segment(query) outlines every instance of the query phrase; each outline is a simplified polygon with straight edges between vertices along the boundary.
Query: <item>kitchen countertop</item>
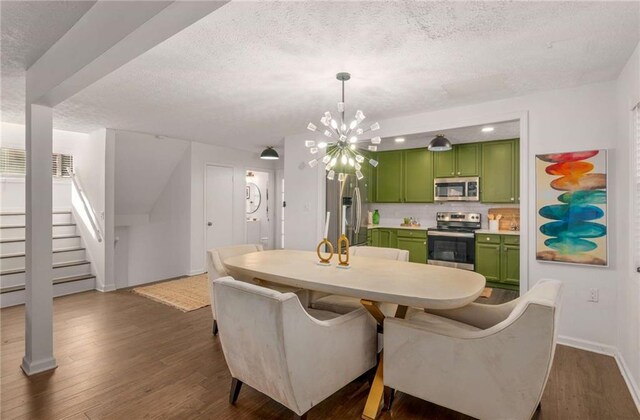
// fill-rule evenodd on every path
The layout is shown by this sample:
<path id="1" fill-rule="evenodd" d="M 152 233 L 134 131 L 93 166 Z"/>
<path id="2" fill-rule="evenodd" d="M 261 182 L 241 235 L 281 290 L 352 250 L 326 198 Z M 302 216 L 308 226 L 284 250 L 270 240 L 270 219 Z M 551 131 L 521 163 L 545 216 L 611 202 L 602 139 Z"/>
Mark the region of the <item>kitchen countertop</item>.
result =
<path id="1" fill-rule="evenodd" d="M 495 231 L 491 231 L 487 229 L 478 229 L 480 230 L 475 230 L 476 234 L 489 234 L 510 235 L 520 235 L 520 231 L 503 230 Z"/>
<path id="2" fill-rule="evenodd" d="M 368 229 L 375 229 L 379 228 L 392 229 L 420 230 L 425 231 L 431 228 L 426 226 L 417 226 L 413 227 L 405 226 L 393 225 L 382 224 L 378 225 L 367 225 Z M 503 230 L 495 231 L 491 231 L 487 229 L 479 229 L 474 232 L 477 234 L 487 234 L 510 235 L 520 235 L 520 231 Z"/>
<path id="3" fill-rule="evenodd" d="M 390 225 L 380 224 L 378 225 L 367 225 L 368 229 L 384 228 L 391 229 L 397 229 L 418 230 L 422 230 L 426 231 L 426 230 L 430 229 L 430 227 L 422 226 L 411 226 Z"/>

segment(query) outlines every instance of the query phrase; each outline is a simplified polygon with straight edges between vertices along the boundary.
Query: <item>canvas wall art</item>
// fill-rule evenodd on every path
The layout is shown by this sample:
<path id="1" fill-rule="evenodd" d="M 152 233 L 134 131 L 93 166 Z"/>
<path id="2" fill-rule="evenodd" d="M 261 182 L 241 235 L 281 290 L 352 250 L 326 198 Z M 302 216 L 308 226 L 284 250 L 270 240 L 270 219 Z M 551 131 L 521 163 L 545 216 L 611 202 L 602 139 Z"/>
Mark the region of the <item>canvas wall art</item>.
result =
<path id="1" fill-rule="evenodd" d="M 537 241 L 536 260 L 599 266 L 608 266 L 607 241 L 607 161 L 606 150 L 593 150 L 576 152 L 536 155 L 536 211 Z"/>

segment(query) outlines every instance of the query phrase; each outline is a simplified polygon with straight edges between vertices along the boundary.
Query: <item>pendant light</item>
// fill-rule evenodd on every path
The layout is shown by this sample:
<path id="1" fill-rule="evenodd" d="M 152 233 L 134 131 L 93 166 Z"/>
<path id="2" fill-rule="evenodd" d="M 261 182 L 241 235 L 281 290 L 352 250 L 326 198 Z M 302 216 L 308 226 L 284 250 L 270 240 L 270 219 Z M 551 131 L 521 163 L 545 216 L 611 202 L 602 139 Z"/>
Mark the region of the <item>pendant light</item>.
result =
<path id="1" fill-rule="evenodd" d="M 261 153 L 260 158 L 266 160 L 278 160 L 279 156 L 276 150 L 271 146 L 269 146 Z"/>
<path id="2" fill-rule="evenodd" d="M 452 145 L 450 141 L 442 134 L 438 134 L 434 139 L 432 139 L 428 146 L 428 150 L 436 152 L 448 151 L 452 149 Z"/>

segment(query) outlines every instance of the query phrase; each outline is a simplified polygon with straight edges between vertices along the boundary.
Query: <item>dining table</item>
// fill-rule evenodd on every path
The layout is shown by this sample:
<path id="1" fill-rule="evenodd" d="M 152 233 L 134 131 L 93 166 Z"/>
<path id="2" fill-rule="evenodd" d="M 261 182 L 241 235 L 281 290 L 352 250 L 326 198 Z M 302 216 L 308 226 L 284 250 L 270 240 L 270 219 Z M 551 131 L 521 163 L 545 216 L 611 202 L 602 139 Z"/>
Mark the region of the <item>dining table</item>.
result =
<path id="1" fill-rule="evenodd" d="M 359 298 L 361 303 L 377 321 L 379 330 L 382 333 L 385 315 L 379 307 L 380 303 L 390 303 L 399 305 L 394 317 L 404 318 L 409 307 L 423 309 L 453 309 L 462 307 L 474 301 L 484 291 L 486 280 L 481 274 L 465 270 L 426 264 L 357 256 L 350 257 L 348 266 L 340 266 L 337 262 L 328 265 L 319 263 L 316 252 L 281 249 L 250 253 L 225 259 L 223 263 L 232 276 L 255 278 L 264 281 L 301 289 Z M 374 420 L 379 414 L 385 398 L 392 398 L 392 394 L 385 396 L 383 372 L 383 359 L 381 351 L 375 376 L 361 418 L 368 420 Z"/>

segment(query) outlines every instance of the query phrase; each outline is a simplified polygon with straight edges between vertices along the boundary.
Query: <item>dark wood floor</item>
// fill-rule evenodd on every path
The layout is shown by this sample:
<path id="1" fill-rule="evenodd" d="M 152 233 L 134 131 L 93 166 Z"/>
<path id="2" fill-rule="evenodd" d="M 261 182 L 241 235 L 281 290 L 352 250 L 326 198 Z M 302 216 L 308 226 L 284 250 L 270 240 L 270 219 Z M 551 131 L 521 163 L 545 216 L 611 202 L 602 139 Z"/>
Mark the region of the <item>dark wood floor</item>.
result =
<path id="1" fill-rule="evenodd" d="M 24 348 L 24 310 L 22 306 L 1 310 L 0 418 L 5 419 L 95 419 L 110 418 L 122 420 L 145 418 L 188 419 L 193 418 L 226 419 L 261 419 L 292 418 L 292 413 L 282 406 L 248 387 L 243 387 L 237 406 L 228 405 L 230 378 L 218 340 L 210 335 L 211 315 L 209 307 L 185 313 L 125 291 L 108 293 L 90 292 L 55 299 L 55 352 L 59 366 L 55 371 L 27 378 L 19 368 Z M 640 419 L 614 360 L 610 357 L 559 346 L 553 370 L 546 389 L 538 419 Z M 363 380 L 354 382 L 309 411 L 309 419 L 359 419 L 368 393 L 368 383 Z M 464 419 L 462 415 L 406 395 L 398 394 L 392 413 L 383 413 L 382 419 Z"/>

